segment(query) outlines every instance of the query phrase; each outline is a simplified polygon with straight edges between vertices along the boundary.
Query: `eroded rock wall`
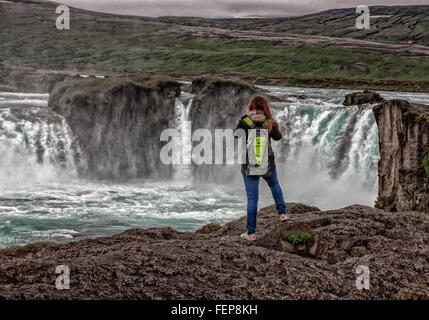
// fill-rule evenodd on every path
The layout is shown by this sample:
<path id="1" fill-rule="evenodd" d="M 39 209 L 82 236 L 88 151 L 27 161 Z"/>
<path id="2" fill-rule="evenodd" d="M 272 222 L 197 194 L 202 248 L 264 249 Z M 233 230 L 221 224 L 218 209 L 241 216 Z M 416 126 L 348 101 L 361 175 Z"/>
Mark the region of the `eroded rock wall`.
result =
<path id="1" fill-rule="evenodd" d="M 245 82 L 218 78 L 206 77 L 202 77 L 193 81 L 192 86 L 192 92 L 195 94 L 190 115 L 193 131 L 200 129 L 207 129 L 211 130 L 214 143 L 215 129 L 234 129 L 240 118 L 244 113 L 252 97 L 256 95 L 258 91 L 255 87 Z M 207 181 L 227 183 L 241 178 L 239 175 L 240 169 L 237 165 L 233 166 L 217 165 L 200 165 L 194 167 L 194 178 Z M 214 145 L 213 146 L 212 153 L 214 162 L 215 152 Z M 224 148 L 224 155 L 227 153 Z M 224 160 L 226 161 L 225 155 Z"/>
<path id="2" fill-rule="evenodd" d="M 194 128 L 207 128 L 212 129 L 221 128 L 234 128 L 239 118 L 245 111 L 252 97 L 257 93 L 257 89 L 246 82 L 222 79 L 218 78 L 205 77 L 194 80 L 192 84 L 192 92 L 196 94 L 193 103 L 191 113 L 191 118 Z"/>
<path id="3" fill-rule="evenodd" d="M 403 211 L 408 210 L 429 211 L 429 179 L 423 165 L 423 160 L 427 156 L 429 144 L 429 106 L 414 104 L 401 100 L 389 100 L 373 108 L 379 131 L 379 138 L 380 158 L 378 166 L 379 183 L 378 198 L 376 207 L 391 211 Z"/>
<path id="4" fill-rule="evenodd" d="M 53 89 L 49 102 L 49 108 L 64 116 L 82 150 L 82 156 L 86 166 L 81 169 L 81 175 L 99 179 L 123 180 L 144 177 L 161 177 L 170 175 L 171 168 L 162 164 L 160 160 L 160 149 L 162 145 L 160 141 L 161 131 L 169 127 L 169 122 L 174 118 L 175 99 L 180 93 L 180 85 L 169 77 L 142 76 L 115 77 L 104 79 L 82 79 L 63 82 Z"/>

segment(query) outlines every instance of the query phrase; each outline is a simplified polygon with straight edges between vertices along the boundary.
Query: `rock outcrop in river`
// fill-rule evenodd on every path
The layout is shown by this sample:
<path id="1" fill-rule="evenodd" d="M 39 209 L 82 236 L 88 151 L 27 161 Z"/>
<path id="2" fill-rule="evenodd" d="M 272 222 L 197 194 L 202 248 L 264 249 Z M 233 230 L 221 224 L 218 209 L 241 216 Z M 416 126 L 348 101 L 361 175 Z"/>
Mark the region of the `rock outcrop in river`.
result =
<path id="1" fill-rule="evenodd" d="M 379 140 L 380 158 L 378 167 L 379 183 L 377 207 L 391 211 L 403 211 L 412 210 L 429 212 L 429 106 L 425 105 L 412 104 L 402 100 L 393 100 L 384 102 L 373 109 L 379 131 Z"/>
<path id="2" fill-rule="evenodd" d="M 244 113 L 251 99 L 257 92 L 256 88 L 245 82 L 230 80 L 219 78 L 204 77 L 196 79 L 192 83 L 192 91 L 195 95 L 190 116 L 193 123 L 193 127 L 200 128 L 217 129 L 234 128 L 236 124 L 238 116 Z"/>
<path id="3" fill-rule="evenodd" d="M 212 131 L 212 137 L 215 137 L 214 129 L 234 129 L 240 116 L 244 113 L 252 97 L 258 93 L 257 89 L 246 82 L 212 77 L 202 77 L 195 79 L 192 83 L 192 91 L 195 95 L 190 112 L 190 116 L 193 131 L 203 128 L 208 129 Z M 234 171 L 238 172 L 237 168 L 226 168 L 223 164 L 220 169 L 218 165 L 203 165 L 194 166 L 194 175 L 197 179 L 200 178 L 214 182 L 226 182 L 233 176 Z M 212 154 L 215 155 L 214 142 L 213 147 Z M 224 156 L 227 150 L 224 150 Z"/>
<path id="4" fill-rule="evenodd" d="M 258 241 L 249 243 L 239 238 L 239 234 L 245 231 L 245 217 L 228 223 L 224 226 L 208 225 L 194 233 L 176 231 L 170 228 L 156 229 L 134 229 L 115 236 L 64 244 L 34 244 L 0 251 L 0 298 L 13 299 L 414 299 L 429 299 L 429 215 L 417 212 L 404 212 L 388 213 L 378 209 L 357 205 L 347 207 L 343 209 L 323 212 L 314 207 L 289 203 L 290 222 L 280 223 L 274 206 L 261 209 L 258 216 Z M 70 267 L 70 290 L 57 290 L 55 286 L 57 275 L 55 271 L 60 264 Z M 368 267 L 370 274 L 369 290 L 360 290 L 356 287 L 358 266 Z M 290 235 L 304 233 L 312 235 L 306 244 L 290 244 L 295 241 Z"/>
<path id="5" fill-rule="evenodd" d="M 366 90 L 362 92 L 354 92 L 346 95 L 344 100 L 343 105 L 348 106 L 356 105 L 369 104 L 373 104 L 381 102 L 385 100 L 378 93 L 371 91 Z"/>
<path id="6" fill-rule="evenodd" d="M 159 158 L 161 145 L 159 141 L 162 130 L 169 128 L 170 122 L 174 116 L 175 100 L 180 94 L 180 84 L 170 78 L 140 75 L 125 77 L 115 77 L 103 79 L 94 78 L 73 80 L 60 83 L 53 91 L 50 97 L 49 106 L 52 110 L 64 116 L 82 150 L 82 156 L 86 166 L 81 174 L 87 177 L 102 179 L 127 180 L 131 178 L 168 175 L 170 168 L 162 164 Z"/>

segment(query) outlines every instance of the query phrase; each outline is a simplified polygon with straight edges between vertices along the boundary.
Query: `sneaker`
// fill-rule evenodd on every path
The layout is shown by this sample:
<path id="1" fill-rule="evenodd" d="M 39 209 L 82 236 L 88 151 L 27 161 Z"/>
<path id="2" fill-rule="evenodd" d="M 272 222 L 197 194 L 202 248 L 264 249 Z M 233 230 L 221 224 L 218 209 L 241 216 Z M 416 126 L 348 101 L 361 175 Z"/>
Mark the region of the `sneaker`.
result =
<path id="1" fill-rule="evenodd" d="M 243 239 L 250 241 L 255 241 L 256 239 L 256 235 L 254 234 L 250 234 L 250 235 L 246 232 L 242 234 L 239 236 Z"/>
<path id="2" fill-rule="evenodd" d="M 286 214 L 280 214 L 280 221 L 283 222 L 284 222 L 290 219 L 290 217 Z"/>

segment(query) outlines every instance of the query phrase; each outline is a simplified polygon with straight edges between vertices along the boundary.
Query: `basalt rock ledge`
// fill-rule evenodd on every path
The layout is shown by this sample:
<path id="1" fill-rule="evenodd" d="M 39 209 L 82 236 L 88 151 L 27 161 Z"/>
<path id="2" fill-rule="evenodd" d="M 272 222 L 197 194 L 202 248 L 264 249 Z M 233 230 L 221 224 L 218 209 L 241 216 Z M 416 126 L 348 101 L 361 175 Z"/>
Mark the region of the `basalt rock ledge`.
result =
<path id="1" fill-rule="evenodd" d="M 82 161 L 83 165 L 79 167 L 81 176 L 98 179 L 119 180 L 125 180 L 144 177 L 165 177 L 170 175 L 171 167 L 162 165 L 160 158 L 160 145 L 159 140 L 162 130 L 169 128 L 169 121 L 174 118 L 175 102 L 180 95 L 180 84 L 169 77 L 139 74 L 134 75 L 101 79 L 95 78 L 70 80 L 59 83 L 52 91 L 49 101 L 49 108 L 64 117 L 82 151 Z"/>
<path id="2" fill-rule="evenodd" d="M 409 103 L 403 100 L 390 100 L 372 108 L 378 125 L 380 158 L 378 166 L 379 186 L 376 207 L 391 211 L 402 211 L 413 210 L 429 212 L 429 106 Z"/>
<path id="3" fill-rule="evenodd" d="M 365 206 L 355 205 L 333 211 L 321 211 L 317 208 L 301 204 L 288 203 L 291 221 L 280 223 L 274 206 L 261 209 L 258 215 L 258 240 L 250 243 L 240 239 L 239 234 L 245 231 L 245 216 L 222 226 L 211 224 L 195 232 L 179 232 L 170 228 L 154 229 L 133 229 L 111 237 L 83 240 L 66 244 L 49 243 L 28 245 L 24 247 L 0 250 L 0 299 L 429 299 L 429 215 L 418 212 L 389 212 Z M 55 270 L 60 264 L 70 267 L 70 290 L 57 290 Z M 292 245 L 281 235 L 290 232 L 305 232 L 312 235 L 312 242 L 304 245 Z M 370 290 L 358 290 L 356 268 L 363 265 L 368 267 L 370 272 Z"/>

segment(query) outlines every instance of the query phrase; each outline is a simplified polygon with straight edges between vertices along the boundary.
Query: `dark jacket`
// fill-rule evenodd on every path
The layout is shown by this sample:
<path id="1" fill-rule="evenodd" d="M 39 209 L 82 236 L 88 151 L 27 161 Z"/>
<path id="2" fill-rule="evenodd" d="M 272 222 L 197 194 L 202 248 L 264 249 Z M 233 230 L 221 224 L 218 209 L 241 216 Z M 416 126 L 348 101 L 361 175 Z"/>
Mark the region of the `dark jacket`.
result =
<path id="1" fill-rule="evenodd" d="M 282 134 L 279 128 L 277 122 L 273 127 L 271 132 L 269 134 L 269 159 L 268 157 L 269 164 L 269 168 L 267 172 L 263 177 L 270 177 L 273 173 L 276 167 L 275 162 L 275 158 L 274 153 L 271 146 L 271 139 L 277 141 L 282 139 Z M 240 138 L 239 132 L 243 129 L 245 133 L 245 141 L 247 141 L 249 127 L 244 120 L 248 115 L 243 115 L 239 121 L 234 131 L 234 135 L 236 138 Z M 246 164 L 242 164 L 241 170 L 242 174 L 246 175 L 248 163 L 247 155 L 246 157 Z M 260 123 L 259 125 L 262 127 L 264 123 Z M 258 126 L 258 123 L 256 122 L 254 123 Z"/>

